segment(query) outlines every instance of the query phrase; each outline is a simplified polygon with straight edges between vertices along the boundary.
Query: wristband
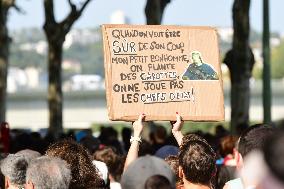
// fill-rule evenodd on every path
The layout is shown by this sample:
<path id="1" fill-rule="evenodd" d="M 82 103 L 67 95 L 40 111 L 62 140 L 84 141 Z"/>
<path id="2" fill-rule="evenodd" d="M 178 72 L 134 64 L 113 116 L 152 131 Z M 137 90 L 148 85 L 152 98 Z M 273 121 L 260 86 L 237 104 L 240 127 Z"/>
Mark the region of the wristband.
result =
<path id="1" fill-rule="evenodd" d="M 137 137 L 131 136 L 130 143 L 134 142 L 132 141 L 138 141 L 136 142 L 142 143 L 141 137 Z"/>

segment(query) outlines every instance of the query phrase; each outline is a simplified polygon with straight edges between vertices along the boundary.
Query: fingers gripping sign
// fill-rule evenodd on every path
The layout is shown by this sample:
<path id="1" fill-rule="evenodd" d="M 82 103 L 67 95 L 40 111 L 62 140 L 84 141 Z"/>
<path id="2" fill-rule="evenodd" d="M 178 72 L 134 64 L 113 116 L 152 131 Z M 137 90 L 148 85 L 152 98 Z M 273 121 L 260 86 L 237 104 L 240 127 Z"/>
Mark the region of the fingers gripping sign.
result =
<path id="1" fill-rule="evenodd" d="M 175 131 L 181 131 L 182 127 L 183 127 L 184 121 L 183 122 L 182 118 L 178 113 L 177 111 L 176 116 L 176 121 L 171 121 L 172 129 L 173 133 Z"/>
<path id="2" fill-rule="evenodd" d="M 136 120 L 133 124 L 133 129 L 134 137 L 140 137 L 143 130 L 144 124 L 145 122 L 144 121 L 146 116 L 143 112 L 143 114 L 140 114 L 138 118 L 138 120 Z"/>

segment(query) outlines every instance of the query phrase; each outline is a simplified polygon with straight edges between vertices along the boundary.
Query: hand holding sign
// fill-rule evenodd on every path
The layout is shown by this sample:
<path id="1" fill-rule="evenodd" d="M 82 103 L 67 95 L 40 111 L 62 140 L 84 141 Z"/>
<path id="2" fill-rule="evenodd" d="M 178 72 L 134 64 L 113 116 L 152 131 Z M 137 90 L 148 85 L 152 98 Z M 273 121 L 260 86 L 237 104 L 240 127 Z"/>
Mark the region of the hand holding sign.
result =
<path id="1" fill-rule="evenodd" d="M 181 145 L 182 141 L 183 135 L 181 131 L 182 127 L 183 127 L 184 121 L 183 121 L 181 116 L 177 113 L 179 112 L 176 112 L 176 121 L 172 121 L 170 122 L 172 126 L 172 133 L 174 136 L 179 146 Z"/>
<path id="2" fill-rule="evenodd" d="M 182 121 L 182 119 L 180 115 L 179 116 L 178 112 L 176 112 L 176 121 L 172 121 L 170 122 L 172 126 L 172 132 L 177 132 L 181 131 L 182 127 L 184 123 L 184 121 Z"/>
<path id="3" fill-rule="evenodd" d="M 140 114 L 138 120 L 134 122 L 133 123 L 133 129 L 134 137 L 141 137 L 141 134 L 143 130 L 144 124 L 143 122 L 146 116 L 144 115 L 146 114 Z"/>

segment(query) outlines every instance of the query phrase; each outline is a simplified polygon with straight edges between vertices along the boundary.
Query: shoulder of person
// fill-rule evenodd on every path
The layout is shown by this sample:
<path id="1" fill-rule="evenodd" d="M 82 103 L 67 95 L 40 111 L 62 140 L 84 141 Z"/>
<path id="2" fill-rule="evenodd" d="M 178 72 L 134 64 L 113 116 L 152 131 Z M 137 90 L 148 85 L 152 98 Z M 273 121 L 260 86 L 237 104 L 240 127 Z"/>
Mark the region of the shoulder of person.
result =
<path id="1" fill-rule="evenodd" d="M 214 72 L 214 67 L 212 65 L 205 63 L 203 63 L 204 67 L 205 69 L 206 67 L 206 69 L 211 71 L 212 69 Z"/>
<path id="2" fill-rule="evenodd" d="M 188 65 L 188 69 L 191 68 L 195 68 L 196 67 L 194 63 L 192 63 Z"/>

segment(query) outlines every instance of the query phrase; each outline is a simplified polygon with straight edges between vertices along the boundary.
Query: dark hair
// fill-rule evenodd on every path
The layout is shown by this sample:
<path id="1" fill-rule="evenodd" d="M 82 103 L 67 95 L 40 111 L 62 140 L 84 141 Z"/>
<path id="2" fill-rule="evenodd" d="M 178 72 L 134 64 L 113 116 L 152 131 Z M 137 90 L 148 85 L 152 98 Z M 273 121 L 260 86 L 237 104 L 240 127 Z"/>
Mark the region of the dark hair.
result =
<path id="1" fill-rule="evenodd" d="M 211 181 L 214 176 L 216 172 L 215 163 L 215 156 L 216 156 L 213 150 L 209 144 L 203 141 L 199 140 L 189 140 L 181 149 L 179 156 L 179 165 L 182 169 L 186 180 L 190 182 L 195 184 L 210 185 Z"/>
<path id="2" fill-rule="evenodd" d="M 124 150 L 127 152 L 129 150 L 130 146 L 130 141 L 132 130 L 130 128 L 126 127 L 125 126 L 122 130 L 121 135 L 122 135 L 122 139 L 124 146 Z"/>
<path id="3" fill-rule="evenodd" d="M 146 180 L 145 185 L 145 187 L 143 188 L 148 189 L 172 189 L 171 186 L 170 182 L 165 176 L 159 175 L 154 175 L 150 177 Z"/>
<path id="4" fill-rule="evenodd" d="M 93 154 L 93 158 L 96 160 L 106 163 L 108 170 L 111 175 L 114 179 L 114 180 L 119 182 L 123 171 L 124 162 L 124 158 L 121 156 L 115 153 L 113 149 L 110 147 L 106 147 L 102 149 L 97 151 Z"/>
<path id="5" fill-rule="evenodd" d="M 179 159 L 177 155 L 171 155 L 167 157 L 166 156 L 165 160 L 169 165 L 174 173 L 175 173 L 176 179 L 176 184 L 178 184 L 178 185 L 183 183 L 182 178 L 179 177 Z"/>
<path id="6" fill-rule="evenodd" d="M 229 181 L 235 179 L 236 168 L 235 166 L 231 166 L 219 165 L 218 167 L 217 165 L 216 182 L 215 188 L 218 189 L 223 189 L 225 184 Z"/>
<path id="7" fill-rule="evenodd" d="M 284 132 L 282 131 L 269 137 L 266 141 L 264 145 L 263 151 L 264 153 L 264 158 L 270 170 L 280 181 L 284 182 L 284 163 L 283 159 L 284 155 L 284 150 L 283 146 L 284 142 Z"/>
<path id="8" fill-rule="evenodd" d="M 185 135 L 182 139 L 182 143 L 180 147 L 181 149 L 184 148 L 189 141 L 199 140 L 204 142 L 207 143 L 207 142 L 204 138 L 199 135 L 195 134 L 189 134 Z"/>
<path id="9" fill-rule="evenodd" d="M 49 157 L 50 156 L 58 157 L 64 160 L 70 165 L 72 178 L 69 189 L 79 189 L 83 188 L 88 189 L 99 187 L 103 187 L 104 186 L 104 182 L 100 177 L 96 168 L 92 163 L 91 157 L 89 153 L 86 148 L 72 140 L 65 139 L 65 140 L 60 141 L 53 144 L 49 147 L 46 153 Z"/>
<path id="10" fill-rule="evenodd" d="M 240 154 L 241 154 L 243 158 L 251 151 L 263 148 L 264 144 L 268 137 L 272 135 L 274 132 L 274 128 L 264 124 L 257 124 L 250 127 L 243 132 L 240 137 L 238 145 L 238 150 Z"/>
<path id="11" fill-rule="evenodd" d="M 138 156 L 141 157 L 139 156 L 152 155 L 153 153 L 153 149 L 150 143 L 147 141 L 143 139 L 142 138 L 142 142 L 139 147 Z"/>
<path id="12" fill-rule="evenodd" d="M 154 135 L 155 139 L 159 139 L 166 140 L 167 136 L 167 132 L 165 128 L 166 127 L 164 127 L 160 125 L 159 125 L 155 128 L 154 133 Z"/>
<path id="13" fill-rule="evenodd" d="M 96 138 L 91 135 L 86 135 L 88 136 L 83 137 L 80 141 L 79 143 L 83 145 L 91 154 L 95 152 L 95 151 L 99 149 L 100 143 L 99 139 Z"/>

